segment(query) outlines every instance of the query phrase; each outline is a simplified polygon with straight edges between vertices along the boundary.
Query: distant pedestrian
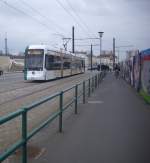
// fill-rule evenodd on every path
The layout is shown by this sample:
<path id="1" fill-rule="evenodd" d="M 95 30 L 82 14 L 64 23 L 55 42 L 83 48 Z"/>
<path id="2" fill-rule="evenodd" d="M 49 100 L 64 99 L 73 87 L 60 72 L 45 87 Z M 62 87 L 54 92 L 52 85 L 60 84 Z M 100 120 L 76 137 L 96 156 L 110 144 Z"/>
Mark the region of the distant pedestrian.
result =
<path id="1" fill-rule="evenodd" d="M 0 76 L 3 75 L 3 71 L 1 69 L 0 72 Z"/>
<path id="2" fill-rule="evenodd" d="M 116 64 L 114 71 L 115 69 L 115 76 L 117 80 L 119 76 L 120 69 L 119 65 Z"/>

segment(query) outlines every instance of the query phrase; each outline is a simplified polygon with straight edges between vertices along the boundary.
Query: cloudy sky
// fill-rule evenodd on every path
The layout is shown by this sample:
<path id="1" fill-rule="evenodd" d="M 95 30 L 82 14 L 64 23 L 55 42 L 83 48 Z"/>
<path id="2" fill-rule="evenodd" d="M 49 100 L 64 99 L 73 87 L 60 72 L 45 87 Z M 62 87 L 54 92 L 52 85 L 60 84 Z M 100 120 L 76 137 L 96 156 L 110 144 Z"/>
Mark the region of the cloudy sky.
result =
<path id="1" fill-rule="evenodd" d="M 77 38 L 98 37 L 98 31 L 104 31 L 103 40 L 103 49 L 108 50 L 112 49 L 112 38 L 115 37 L 116 39 L 116 46 L 124 46 L 133 45 L 132 48 L 145 49 L 150 47 L 150 0 L 0 0 L 0 49 L 4 51 L 4 38 L 7 32 L 9 51 L 12 52 L 24 51 L 25 47 L 30 44 L 39 44 L 41 43 L 50 45 L 58 48 L 62 47 L 62 35 L 65 37 L 71 37 L 71 31 L 73 24 L 75 27 L 75 37 Z M 76 41 L 76 45 L 81 45 L 98 44 L 99 40 L 84 40 L 80 41 Z M 76 46 L 76 50 L 87 50 L 91 47 L 85 46 Z M 95 46 L 94 51 L 95 55 L 99 50 L 99 46 Z M 120 52 L 128 49 L 126 48 L 119 48 Z M 68 44 L 68 49 L 71 49 L 71 43 Z"/>

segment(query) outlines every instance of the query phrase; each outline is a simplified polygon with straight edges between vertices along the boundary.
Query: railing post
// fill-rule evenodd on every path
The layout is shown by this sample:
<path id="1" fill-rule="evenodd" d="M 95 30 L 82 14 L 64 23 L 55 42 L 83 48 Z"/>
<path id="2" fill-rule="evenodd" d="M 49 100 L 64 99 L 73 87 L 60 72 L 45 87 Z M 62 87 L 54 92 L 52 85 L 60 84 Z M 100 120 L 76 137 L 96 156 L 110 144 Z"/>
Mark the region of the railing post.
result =
<path id="1" fill-rule="evenodd" d="M 75 90 L 75 114 L 79 113 L 78 112 L 77 110 L 78 100 L 78 85 L 76 83 Z"/>
<path id="2" fill-rule="evenodd" d="M 99 87 L 99 74 L 97 74 L 97 87 Z"/>
<path id="3" fill-rule="evenodd" d="M 92 77 L 92 92 L 94 92 L 94 77 Z"/>
<path id="4" fill-rule="evenodd" d="M 60 94 L 59 105 L 60 109 L 59 120 L 59 132 L 62 132 L 62 120 L 63 106 L 63 91 L 61 91 Z"/>
<path id="5" fill-rule="evenodd" d="M 83 81 L 83 102 L 85 105 L 85 81 Z"/>
<path id="6" fill-rule="evenodd" d="M 99 85 L 100 83 L 100 72 L 99 74 Z"/>
<path id="7" fill-rule="evenodd" d="M 89 81 L 88 90 L 88 95 L 90 98 L 91 90 L 91 81 L 89 77 L 88 83 Z"/>
<path id="8" fill-rule="evenodd" d="M 102 75 L 102 71 L 100 74 L 100 82 L 101 84 Z"/>
<path id="9" fill-rule="evenodd" d="M 93 75 L 93 93 L 95 89 L 95 80 Z"/>
<path id="10" fill-rule="evenodd" d="M 98 86 L 99 88 L 99 73 L 97 76 L 97 80 Z"/>
<path id="11" fill-rule="evenodd" d="M 22 118 L 22 139 L 24 143 L 23 142 L 22 151 L 22 163 L 27 163 L 27 110 L 25 109 L 23 109 Z"/>

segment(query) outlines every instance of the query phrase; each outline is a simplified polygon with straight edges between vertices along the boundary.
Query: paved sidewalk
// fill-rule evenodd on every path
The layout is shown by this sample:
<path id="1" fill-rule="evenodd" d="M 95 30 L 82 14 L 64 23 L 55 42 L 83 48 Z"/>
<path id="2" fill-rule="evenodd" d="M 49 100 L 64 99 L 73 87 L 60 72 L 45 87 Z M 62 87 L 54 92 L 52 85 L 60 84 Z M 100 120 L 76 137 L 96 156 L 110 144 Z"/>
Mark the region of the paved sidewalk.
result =
<path id="1" fill-rule="evenodd" d="M 79 110 L 79 114 L 68 119 L 64 123 L 64 129 L 62 134 L 57 133 L 48 141 L 44 144 L 45 152 L 37 159 L 28 162 L 37 163 L 150 163 L 150 106 L 145 103 L 133 89 L 122 80 L 116 80 L 112 74 L 108 74 L 100 86 L 97 90 L 87 102 L 85 105 L 80 105 Z"/>

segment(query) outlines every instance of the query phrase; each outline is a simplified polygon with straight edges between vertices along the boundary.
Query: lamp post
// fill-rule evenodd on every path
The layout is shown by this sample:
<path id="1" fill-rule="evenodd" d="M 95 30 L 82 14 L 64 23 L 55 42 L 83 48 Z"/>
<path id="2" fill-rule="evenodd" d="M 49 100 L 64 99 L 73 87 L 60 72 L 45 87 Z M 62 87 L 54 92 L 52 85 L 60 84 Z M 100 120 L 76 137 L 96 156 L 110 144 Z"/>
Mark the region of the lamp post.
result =
<path id="1" fill-rule="evenodd" d="M 102 37 L 104 32 L 97 32 L 99 33 L 100 41 L 100 72 L 101 70 L 101 58 L 102 46 Z"/>

